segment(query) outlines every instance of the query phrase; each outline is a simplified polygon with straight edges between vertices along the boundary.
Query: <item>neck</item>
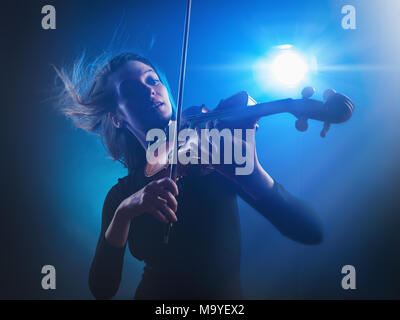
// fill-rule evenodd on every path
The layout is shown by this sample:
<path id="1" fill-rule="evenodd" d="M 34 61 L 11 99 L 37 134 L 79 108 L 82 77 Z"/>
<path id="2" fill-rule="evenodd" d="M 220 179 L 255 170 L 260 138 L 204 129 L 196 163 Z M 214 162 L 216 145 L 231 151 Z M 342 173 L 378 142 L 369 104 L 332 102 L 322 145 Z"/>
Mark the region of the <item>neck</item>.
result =
<path id="1" fill-rule="evenodd" d="M 147 150 L 146 136 L 146 132 L 139 130 L 136 129 L 132 127 L 128 124 L 127 124 L 126 128 L 136 137 L 140 144 L 144 149 L 145 150 Z"/>
<path id="2" fill-rule="evenodd" d="M 149 129 L 147 130 L 143 128 L 142 130 L 141 130 L 134 128 L 128 124 L 126 127 L 132 134 L 136 137 L 140 144 L 144 149 L 146 151 L 148 146 L 148 142 L 146 140 L 146 136 Z M 157 127 L 154 128 L 158 128 L 162 130 L 166 129 L 157 126 Z M 169 126 L 171 122 L 171 119 L 168 124 Z M 151 129 L 153 129 L 152 127 Z"/>

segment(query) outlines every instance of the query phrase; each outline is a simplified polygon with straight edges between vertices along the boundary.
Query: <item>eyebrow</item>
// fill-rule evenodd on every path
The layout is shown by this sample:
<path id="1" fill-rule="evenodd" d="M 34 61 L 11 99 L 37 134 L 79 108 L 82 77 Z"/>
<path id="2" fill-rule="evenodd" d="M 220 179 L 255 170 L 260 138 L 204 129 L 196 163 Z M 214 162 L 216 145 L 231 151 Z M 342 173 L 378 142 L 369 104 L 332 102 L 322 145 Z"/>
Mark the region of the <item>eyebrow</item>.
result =
<path id="1" fill-rule="evenodd" d="M 149 69 L 145 71 L 144 70 L 143 74 L 150 72 L 154 72 L 154 73 L 156 72 L 152 69 Z"/>

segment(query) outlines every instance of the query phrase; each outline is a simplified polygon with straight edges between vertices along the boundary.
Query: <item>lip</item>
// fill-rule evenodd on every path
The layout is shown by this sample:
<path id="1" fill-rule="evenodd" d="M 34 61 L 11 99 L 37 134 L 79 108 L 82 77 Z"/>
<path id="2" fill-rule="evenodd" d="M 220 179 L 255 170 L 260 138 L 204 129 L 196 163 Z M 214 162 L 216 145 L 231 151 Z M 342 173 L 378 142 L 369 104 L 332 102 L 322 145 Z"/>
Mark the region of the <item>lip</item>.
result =
<path id="1" fill-rule="evenodd" d="M 155 109 L 157 109 L 161 108 L 164 104 L 164 102 L 152 102 L 150 106 Z"/>

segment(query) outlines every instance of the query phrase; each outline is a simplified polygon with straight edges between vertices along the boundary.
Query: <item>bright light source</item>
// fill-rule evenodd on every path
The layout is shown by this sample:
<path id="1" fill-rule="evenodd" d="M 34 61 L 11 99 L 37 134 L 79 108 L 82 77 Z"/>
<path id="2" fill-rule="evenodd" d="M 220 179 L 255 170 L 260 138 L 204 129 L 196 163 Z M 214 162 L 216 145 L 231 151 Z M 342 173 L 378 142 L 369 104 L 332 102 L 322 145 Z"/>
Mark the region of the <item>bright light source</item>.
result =
<path id="1" fill-rule="evenodd" d="M 290 44 L 284 44 L 272 47 L 267 51 L 265 55 L 256 60 L 253 65 L 253 71 L 255 79 L 258 83 L 259 87 L 265 92 L 267 92 L 271 95 L 278 94 L 295 94 L 301 91 L 302 88 L 311 84 L 315 85 L 315 80 L 310 77 L 318 72 L 318 65 L 316 57 L 310 51 L 303 51 Z"/>
<path id="2" fill-rule="evenodd" d="M 301 82 L 304 78 L 308 72 L 309 68 L 307 64 L 300 55 L 290 50 L 285 50 L 278 54 L 271 64 L 271 70 L 275 79 L 281 83 L 290 86 L 294 86 Z"/>

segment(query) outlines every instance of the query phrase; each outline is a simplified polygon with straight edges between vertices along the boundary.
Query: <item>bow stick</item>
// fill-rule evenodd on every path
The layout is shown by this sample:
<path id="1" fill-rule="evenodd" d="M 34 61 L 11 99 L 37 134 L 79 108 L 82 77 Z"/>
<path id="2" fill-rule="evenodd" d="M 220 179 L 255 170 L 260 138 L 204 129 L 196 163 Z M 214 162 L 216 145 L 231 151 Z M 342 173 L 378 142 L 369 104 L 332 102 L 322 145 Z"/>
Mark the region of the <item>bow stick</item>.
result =
<path id="1" fill-rule="evenodd" d="M 179 82 L 178 97 L 177 101 L 176 122 L 173 139 L 174 139 L 174 146 L 177 146 L 178 133 L 180 128 L 182 109 L 184 86 L 186 68 L 186 64 L 188 41 L 190 21 L 191 5 L 191 0 L 188 0 L 187 2 L 185 24 L 183 41 L 181 61 Z M 173 148 L 172 162 L 170 166 L 170 178 L 176 183 L 177 177 L 177 148 Z M 164 243 L 168 244 L 170 234 L 173 224 L 171 221 L 166 227 L 164 235 Z"/>

